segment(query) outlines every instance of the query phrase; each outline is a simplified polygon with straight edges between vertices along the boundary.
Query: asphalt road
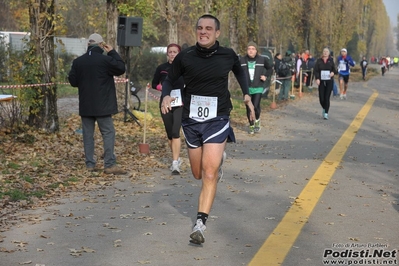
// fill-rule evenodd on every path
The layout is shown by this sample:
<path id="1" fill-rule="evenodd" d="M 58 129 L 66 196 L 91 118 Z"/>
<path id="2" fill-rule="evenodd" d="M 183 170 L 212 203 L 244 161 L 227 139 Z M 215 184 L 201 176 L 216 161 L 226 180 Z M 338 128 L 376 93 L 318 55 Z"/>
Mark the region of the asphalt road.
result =
<path id="1" fill-rule="evenodd" d="M 377 265 L 385 259 L 387 265 L 398 265 L 397 251 L 399 247 L 398 213 L 399 209 L 399 86 L 399 69 L 393 69 L 384 77 L 378 76 L 366 82 L 350 83 L 347 100 L 331 99 L 330 120 L 322 120 L 317 92 L 270 112 L 262 114 L 262 132 L 250 136 L 242 129 L 235 129 L 237 143 L 227 145 L 228 156 L 224 166 L 225 177 L 219 186 L 213 210 L 207 223 L 206 242 L 201 246 L 192 245 L 188 241 L 196 213 L 198 195 L 201 184 L 192 177 L 185 158 L 182 176 L 171 176 L 168 169 L 155 169 L 152 175 L 119 181 L 101 190 L 79 194 L 60 200 L 60 205 L 24 212 L 27 221 L 1 234 L 5 237 L 0 244 L 0 266 L 23 265 L 66 266 L 191 265 L 278 265 L 293 266 L 332 265 L 332 259 L 343 260 L 340 265 Z"/>

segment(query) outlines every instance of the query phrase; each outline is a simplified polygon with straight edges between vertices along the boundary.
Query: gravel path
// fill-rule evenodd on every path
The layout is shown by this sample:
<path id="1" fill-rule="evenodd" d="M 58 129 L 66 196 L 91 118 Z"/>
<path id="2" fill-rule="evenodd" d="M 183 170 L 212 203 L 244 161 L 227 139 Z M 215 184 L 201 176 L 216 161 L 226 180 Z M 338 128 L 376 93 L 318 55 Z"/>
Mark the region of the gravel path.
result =
<path id="1" fill-rule="evenodd" d="M 74 97 L 67 97 L 58 99 L 57 104 L 58 110 L 58 114 L 60 118 L 66 118 L 73 114 L 78 114 L 78 102 L 79 104 L 78 97 L 76 96 Z"/>

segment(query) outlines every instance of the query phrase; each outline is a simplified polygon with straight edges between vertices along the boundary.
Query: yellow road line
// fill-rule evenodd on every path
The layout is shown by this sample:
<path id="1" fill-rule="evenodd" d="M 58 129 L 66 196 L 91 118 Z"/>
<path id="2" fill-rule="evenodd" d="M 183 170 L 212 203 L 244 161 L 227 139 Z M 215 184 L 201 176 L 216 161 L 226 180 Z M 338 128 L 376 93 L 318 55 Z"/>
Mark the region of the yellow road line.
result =
<path id="1" fill-rule="evenodd" d="M 255 255 L 248 266 L 272 266 L 281 265 L 308 219 L 330 180 L 340 163 L 343 157 L 371 108 L 375 100 L 378 96 L 378 92 L 374 92 L 338 141 L 326 157 L 302 191 L 281 221 L 264 243 Z"/>

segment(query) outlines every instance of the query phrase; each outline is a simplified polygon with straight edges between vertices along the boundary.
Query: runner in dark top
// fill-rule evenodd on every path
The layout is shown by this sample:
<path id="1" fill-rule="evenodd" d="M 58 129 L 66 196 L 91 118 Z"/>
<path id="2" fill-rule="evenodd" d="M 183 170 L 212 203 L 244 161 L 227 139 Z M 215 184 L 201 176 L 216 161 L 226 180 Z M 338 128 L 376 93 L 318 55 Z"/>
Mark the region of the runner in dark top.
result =
<path id="1" fill-rule="evenodd" d="M 249 133 L 252 134 L 259 132 L 261 128 L 260 123 L 261 106 L 260 104 L 263 92 L 266 87 L 267 83 L 266 82 L 268 74 L 272 72 L 272 65 L 270 65 L 266 58 L 258 54 L 258 45 L 252 41 L 247 44 L 247 54 L 240 58 L 241 65 L 244 71 L 248 72 L 249 95 L 250 93 L 252 104 L 253 102 L 255 113 L 255 121 L 249 121 Z M 247 107 L 248 114 L 248 119 L 250 115 L 248 108 Z"/>
<path id="2" fill-rule="evenodd" d="M 314 69 L 314 73 L 316 82 L 318 86 L 319 94 L 319 101 L 322 108 L 322 115 L 325 120 L 328 120 L 328 115 L 330 107 L 330 99 L 333 88 L 334 81 L 333 80 L 334 74 L 335 76 L 336 68 L 333 59 L 330 55 L 330 51 L 328 48 L 324 48 L 321 58 L 317 59 Z"/>
<path id="3" fill-rule="evenodd" d="M 169 113 L 163 114 L 161 111 L 161 114 L 168 140 L 168 143 L 172 153 L 172 164 L 170 168 L 173 174 L 180 174 L 180 167 L 181 163 L 180 154 L 181 147 L 180 132 L 183 108 L 182 107 L 182 101 L 175 101 L 175 105 Z M 162 83 L 166 78 L 171 67 L 173 61 L 176 56 L 181 50 L 180 46 L 172 43 L 167 46 L 167 53 L 168 61 L 160 65 L 156 69 L 152 82 L 152 88 L 162 91 Z M 181 93 L 181 91 L 184 87 L 184 82 L 181 76 L 173 85 L 174 93 Z M 160 110 L 161 108 L 162 96 L 159 104 Z"/>
<path id="4" fill-rule="evenodd" d="M 164 97 L 162 102 L 161 109 L 163 113 L 168 113 L 171 109 L 171 102 L 175 99 L 170 96 L 170 92 L 173 88 L 172 84 L 181 76 L 183 76 L 185 85 L 183 92 L 183 116 L 182 127 L 188 148 L 188 153 L 192 172 L 195 178 L 202 181 L 202 187 L 200 193 L 196 223 L 190 236 L 192 243 L 200 244 L 205 241 L 204 234 L 205 224 L 213 204 L 216 193 L 218 180 L 222 177 L 223 172 L 221 166 L 226 156 L 224 151 L 227 141 L 235 141 L 233 130 L 230 126 L 230 120 L 229 116 L 232 109 L 232 105 L 228 88 L 228 73 L 233 70 L 243 92 L 245 104 L 250 108 L 250 119 L 255 120 L 254 108 L 250 98 L 246 73 L 241 68 L 238 56 L 232 49 L 219 46 L 217 39 L 220 34 L 220 21 L 212 15 L 204 15 L 199 18 L 196 28 L 197 43 L 178 54 L 172 64 L 172 68 L 164 82 L 162 93 Z"/>

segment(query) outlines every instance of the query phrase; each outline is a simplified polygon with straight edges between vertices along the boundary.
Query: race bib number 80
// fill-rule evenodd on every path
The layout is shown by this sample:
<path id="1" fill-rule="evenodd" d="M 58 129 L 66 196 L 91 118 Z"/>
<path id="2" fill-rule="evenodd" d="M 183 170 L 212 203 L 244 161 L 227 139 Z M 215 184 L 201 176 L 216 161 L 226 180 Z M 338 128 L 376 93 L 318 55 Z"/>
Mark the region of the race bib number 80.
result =
<path id="1" fill-rule="evenodd" d="M 217 115 L 218 98 L 216 97 L 200 96 L 195 95 L 191 95 L 190 110 L 190 112 L 189 117 L 195 120 L 200 122 L 208 120 L 216 117 Z"/>

